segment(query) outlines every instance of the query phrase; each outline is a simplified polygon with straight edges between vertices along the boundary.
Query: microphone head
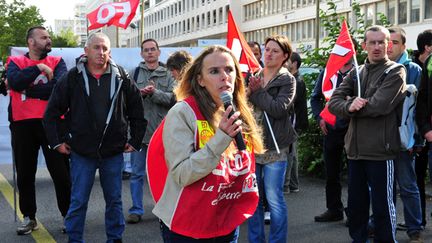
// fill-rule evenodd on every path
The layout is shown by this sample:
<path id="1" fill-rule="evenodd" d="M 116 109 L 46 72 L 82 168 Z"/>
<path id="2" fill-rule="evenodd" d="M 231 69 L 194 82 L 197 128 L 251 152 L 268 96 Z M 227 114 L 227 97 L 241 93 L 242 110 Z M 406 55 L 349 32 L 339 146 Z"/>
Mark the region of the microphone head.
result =
<path id="1" fill-rule="evenodd" d="M 232 100 L 233 98 L 231 93 L 227 91 L 222 91 L 219 96 L 220 96 L 220 98 L 224 105 L 225 104 L 231 104 L 232 102 Z"/>

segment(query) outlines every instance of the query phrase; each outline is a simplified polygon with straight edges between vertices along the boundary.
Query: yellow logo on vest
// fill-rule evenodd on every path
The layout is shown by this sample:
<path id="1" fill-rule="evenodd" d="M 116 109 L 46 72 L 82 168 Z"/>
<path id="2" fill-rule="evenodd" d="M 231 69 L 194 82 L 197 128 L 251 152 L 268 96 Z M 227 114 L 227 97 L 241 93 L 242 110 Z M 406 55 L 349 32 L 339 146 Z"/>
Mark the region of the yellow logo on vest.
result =
<path id="1" fill-rule="evenodd" d="M 207 121 L 199 120 L 197 120 L 197 124 L 199 140 L 199 148 L 200 148 L 204 147 L 206 143 L 210 140 L 210 138 L 214 136 L 214 132 L 212 128 L 210 126 Z"/>

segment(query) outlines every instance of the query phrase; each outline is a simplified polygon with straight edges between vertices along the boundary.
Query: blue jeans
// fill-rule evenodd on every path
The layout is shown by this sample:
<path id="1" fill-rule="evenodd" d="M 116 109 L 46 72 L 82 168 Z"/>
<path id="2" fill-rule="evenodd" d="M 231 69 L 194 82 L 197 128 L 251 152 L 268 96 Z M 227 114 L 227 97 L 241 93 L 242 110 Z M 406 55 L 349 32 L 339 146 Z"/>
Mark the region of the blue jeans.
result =
<path id="1" fill-rule="evenodd" d="M 269 235 L 269 242 L 279 242 L 283 243 L 287 242 L 288 228 L 288 219 L 287 221 L 288 212 L 283 193 L 283 188 L 287 163 L 287 161 L 277 161 L 266 164 L 256 164 L 256 173 L 258 185 L 260 189 L 264 188 L 271 216 L 270 230 Z M 249 242 L 258 243 L 265 243 L 264 218 L 264 211 L 261 199 L 258 206 L 253 216 L 248 221 L 248 236 Z M 260 197 L 262 194 L 260 191 Z"/>
<path id="2" fill-rule="evenodd" d="M 144 179 L 146 171 L 146 161 L 147 145 L 144 145 L 141 151 L 131 153 L 131 158 L 132 172 L 130 180 L 130 188 L 132 201 L 133 205 L 129 210 L 129 214 L 133 214 L 142 215 L 144 214 L 143 201 L 143 197 Z"/>
<path id="3" fill-rule="evenodd" d="M 233 231 L 225 236 L 221 236 L 212 238 L 201 239 L 197 239 L 190 237 L 178 234 L 172 231 L 162 222 L 160 222 L 160 226 L 161 234 L 164 243 L 237 243 L 239 235 L 239 227 L 238 227 Z"/>
<path id="4" fill-rule="evenodd" d="M 104 198 L 106 203 L 105 214 L 105 227 L 107 238 L 107 242 L 112 242 L 116 239 L 121 239 L 125 226 L 122 210 L 122 203 L 121 196 L 123 156 L 121 153 L 115 156 L 101 160 L 84 157 L 72 152 L 70 165 L 71 169 L 72 190 L 71 197 L 71 202 L 67 216 L 65 218 L 66 231 L 69 237 L 69 242 L 84 242 L 83 238 L 83 234 L 88 203 L 95 177 L 96 170 L 99 169 L 100 181 L 103 190 Z"/>
<path id="5" fill-rule="evenodd" d="M 422 224 L 422 217 L 421 210 L 419 189 L 418 189 L 416 180 L 414 154 L 412 154 L 408 151 L 403 151 L 395 162 L 395 177 L 400 189 L 400 196 L 403 203 L 405 224 L 407 225 L 408 229 L 407 231 L 408 235 L 422 231 L 421 222 Z M 396 196 L 394 201 L 396 202 Z"/>

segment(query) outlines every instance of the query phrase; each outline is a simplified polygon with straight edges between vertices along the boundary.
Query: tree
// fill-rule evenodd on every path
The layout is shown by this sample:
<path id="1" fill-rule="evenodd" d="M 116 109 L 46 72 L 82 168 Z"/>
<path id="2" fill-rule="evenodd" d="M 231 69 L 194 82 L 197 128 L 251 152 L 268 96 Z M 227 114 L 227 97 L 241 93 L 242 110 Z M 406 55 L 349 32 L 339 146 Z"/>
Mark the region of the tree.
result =
<path id="1" fill-rule="evenodd" d="M 61 30 L 59 34 L 54 34 L 50 29 L 49 32 L 51 36 L 52 43 L 52 47 L 77 47 L 79 43 L 78 42 L 78 36 L 74 34 L 74 32 L 70 29 L 66 29 L 68 30 Z"/>
<path id="2" fill-rule="evenodd" d="M 39 10 L 36 6 L 25 6 L 24 0 L 15 0 L 11 3 L 7 3 L 6 0 L 0 0 L 0 9 L 3 9 L 0 12 L 0 56 L 3 61 L 9 54 L 9 47 L 14 46 L 26 46 L 26 33 L 29 28 L 35 26 L 41 26 L 45 23 L 45 19 L 40 15 Z"/>

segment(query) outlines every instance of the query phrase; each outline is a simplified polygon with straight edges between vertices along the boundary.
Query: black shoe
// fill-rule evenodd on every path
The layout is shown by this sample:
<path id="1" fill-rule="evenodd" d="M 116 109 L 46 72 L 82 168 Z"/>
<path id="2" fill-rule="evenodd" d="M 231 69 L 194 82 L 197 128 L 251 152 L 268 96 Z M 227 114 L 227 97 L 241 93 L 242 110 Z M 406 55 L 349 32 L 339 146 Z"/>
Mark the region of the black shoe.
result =
<path id="1" fill-rule="evenodd" d="M 407 231 L 408 230 L 408 226 L 404 223 L 398 223 L 397 226 L 397 230 L 403 231 Z"/>
<path id="2" fill-rule="evenodd" d="M 131 175 L 131 173 L 129 172 L 123 171 L 122 174 L 122 180 L 126 180 L 130 179 Z"/>
<path id="3" fill-rule="evenodd" d="M 336 213 L 328 210 L 323 213 L 319 215 L 314 217 L 315 222 L 330 222 L 343 220 L 343 213 L 341 212 Z"/>

